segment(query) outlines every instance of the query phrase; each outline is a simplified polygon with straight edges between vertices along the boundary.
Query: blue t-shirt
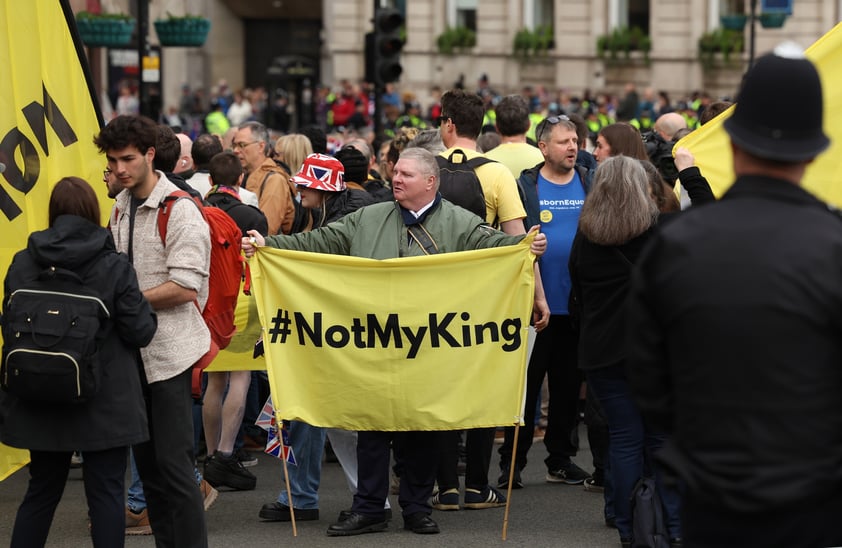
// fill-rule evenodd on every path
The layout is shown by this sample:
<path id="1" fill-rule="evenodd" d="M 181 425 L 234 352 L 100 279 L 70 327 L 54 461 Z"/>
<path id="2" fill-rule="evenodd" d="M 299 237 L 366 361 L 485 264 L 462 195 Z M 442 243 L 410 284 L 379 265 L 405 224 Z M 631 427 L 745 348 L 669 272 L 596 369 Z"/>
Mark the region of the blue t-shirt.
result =
<path id="1" fill-rule="evenodd" d="M 538 173 L 538 190 L 541 230 L 547 237 L 547 249 L 541 260 L 541 273 L 544 289 L 550 310 L 552 315 L 568 315 L 568 302 L 571 285 L 568 263 L 573 240 L 576 233 L 580 211 L 585 199 L 585 192 L 578 173 L 574 171 L 574 177 L 568 184 L 562 185 L 551 183 Z"/>

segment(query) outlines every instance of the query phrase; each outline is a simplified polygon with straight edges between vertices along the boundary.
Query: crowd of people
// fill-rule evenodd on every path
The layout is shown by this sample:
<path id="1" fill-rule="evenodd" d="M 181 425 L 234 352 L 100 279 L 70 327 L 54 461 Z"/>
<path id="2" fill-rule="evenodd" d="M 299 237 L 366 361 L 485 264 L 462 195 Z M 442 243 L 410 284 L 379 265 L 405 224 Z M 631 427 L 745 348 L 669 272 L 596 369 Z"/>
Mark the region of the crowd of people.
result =
<path id="1" fill-rule="evenodd" d="M 822 128 L 822 89 L 815 67 L 801 55 L 785 50 L 761 57 L 747 75 L 734 114 L 727 123 L 737 182 L 718 202 L 689 150 L 679 147 L 665 162 L 664 149 L 731 104 L 699 95 L 685 105 L 672 105 L 664 95 L 627 86 L 623 98 L 550 96 L 538 88 L 500 97 L 482 77 L 477 90 L 448 89 L 423 115 L 417 101 L 387 88 L 389 135 L 371 132 L 368 95 L 346 81 L 336 96 L 322 89 L 318 123 L 283 132 L 261 123 L 253 92 L 238 92 L 226 106 L 218 95 L 198 134 L 132 114 L 117 115 L 93 140 L 108 162 L 104 180 L 115 203 L 106 228 L 101 228 L 97 199 L 87 182 L 69 176 L 52 189 L 49 229 L 35 233 L 8 270 L 3 304 L 42 269 L 56 263 L 78 271 L 114 308 L 102 358 L 120 375 L 88 403 L 61 409 L 70 426 L 53 446 L 34 433 L 48 430 L 55 412 L 7 393 L 0 396 L 0 441 L 32 450 L 31 482 L 14 524 L 12 547 L 44 546 L 73 452 L 81 450 L 94 546 L 122 546 L 124 533 L 153 533 L 159 546 L 207 547 L 204 511 L 220 495 L 215 488 L 254 490 L 253 455 L 267 441 L 250 430 L 266 395 L 265 373 L 208 373 L 201 413 L 195 414 L 191 396 L 191 366 L 211 344 L 200 311 L 207 296 L 211 244 L 203 216 L 190 200 L 173 203 L 166 242 L 158 235 L 157 210 L 164 197 L 180 188 L 227 212 L 242 232 L 242 249 L 248 258 L 261 246 L 381 259 L 514 245 L 534 230 L 535 280 L 531 326 L 536 340 L 527 365 L 523 426 L 446 432 L 351 432 L 292 421 L 286 426 L 297 463 L 288 467 L 289 488 L 255 512 L 266 521 L 319 520 L 320 471 L 327 447 L 345 472 L 352 502 L 326 529 L 330 537 L 382 532 L 392 517 L 389 492 L 397 494 L 405 530 L 420 534 L 440 533 L 434 511 L 504 507 L 509 489 L 521 489 L 535 430 L 543 419 L 545 481 L 602 494 L 604 524 L 616 528 L 621 546 L 649 546 L 636 526 L 632 495 L 641 477 L 653 477 L 663 515 L 663 542 L 670 546 L 827 546 L 842 541 L 832 519 L 842 507 L 837 449 L 842 443 L 839 360 L 842 355 L 842 297 L 836 284 L 842 240 L 838 216 L 799 187 L 807 165 L 830 144 Z M 483 196 L 485 211 L 475 215 L 443 182 L 450 176 L 439 166 L 457 159 L 472 163 Z M 117 433 L 96 428 L 115 400 L 138 402 Z M 590 472 L 575 464 L 582 403 L 593 462 Z M 122 493 L 130 447 L 142 508 Z M 806 105 L 800 116 L 767 118 L 790 104 Z M 489 479 L 497 437 L 498 474 Z"/>

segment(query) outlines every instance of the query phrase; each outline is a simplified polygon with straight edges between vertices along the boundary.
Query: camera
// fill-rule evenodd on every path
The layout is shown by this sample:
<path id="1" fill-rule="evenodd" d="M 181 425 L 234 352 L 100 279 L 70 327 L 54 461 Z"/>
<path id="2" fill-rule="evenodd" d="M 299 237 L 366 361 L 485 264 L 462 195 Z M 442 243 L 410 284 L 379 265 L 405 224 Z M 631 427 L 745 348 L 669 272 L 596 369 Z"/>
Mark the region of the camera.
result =
<path id="1" fill-rule="evenodd" d="M 678 177 L 678 173 L 672 153 L 675 142 L 671 141 L 667 141 L 656 131 L 653 130 L 642 134 L 645 148 L 650 160 L 667 183 L 672 185 Z"/>

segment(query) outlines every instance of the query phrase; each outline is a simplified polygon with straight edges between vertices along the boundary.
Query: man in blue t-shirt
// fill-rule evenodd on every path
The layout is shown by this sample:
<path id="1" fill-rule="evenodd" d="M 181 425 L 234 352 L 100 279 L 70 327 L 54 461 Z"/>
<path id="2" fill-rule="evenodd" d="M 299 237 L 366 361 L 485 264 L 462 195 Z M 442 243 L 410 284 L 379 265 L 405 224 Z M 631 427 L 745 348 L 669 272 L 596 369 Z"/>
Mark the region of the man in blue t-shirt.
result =
<path id="1" fill-rule="evenodd" d="M 579 392 L 581 381 L 577 365 L 577 352 L 578 337 L 570 322 L 568 303 L 571 284 L 567 264 L 587 186 L 585 170 L 576 167 L 578 144 L 576 125 L 566 116 L 554 116 L 541 121 L 536 130 L 536 137 L 545 162 L 523 172 L 519 178 L 527 212 L 526 225 L 539 224 L 548 241 L 547 250 L 541 260 L 541 272 L 545 291 L 551 314 L 548 327 L 537 334 L 534 348 L 528 367 L 523 427 L 519 431 L 513 488 L 523 487 L 519 473 L 526 465 L 526 455 L 532 444 L 536 404 L 545 375 L 548 379 L 549 397 L 548 419 L 544 442 L 549 454 L 545 461 L 548 470 L 546 480 L 552 483 L 581 484 L 590 476 L 570 460 L 578 451 L 570 436 L 577 425 Z M 501 472 L 498 487 L 507 488 L 514 443 L 514 428 L 508 428 L 504 442 L 499 450 Z"/>

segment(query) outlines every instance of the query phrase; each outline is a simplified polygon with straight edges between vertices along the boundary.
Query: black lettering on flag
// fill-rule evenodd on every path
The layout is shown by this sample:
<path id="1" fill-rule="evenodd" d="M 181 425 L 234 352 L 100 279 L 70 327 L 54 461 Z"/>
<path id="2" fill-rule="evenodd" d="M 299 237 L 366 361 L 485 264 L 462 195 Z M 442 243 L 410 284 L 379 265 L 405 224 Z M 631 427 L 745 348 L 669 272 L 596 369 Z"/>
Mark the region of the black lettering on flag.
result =
<path id="1" fill-rule="evenodd" d="M 421 344 L 423 341 L 427 330 L 427 326 L 420 326 L 415 334 L 410 327 L 400 327 L 406 336 L 410 343 L 410 349 L 407 355 L 407 359 L 414 359 L 417 355 L 420 349 Z"/>
<path id="2" fill-rule="evenodd" d="M 322 347 L 322 313 L 317 312 L 313 314 L 313 327 L 308 323 L 303 314 L 295 311 L 294 315 L 298 338 L 299 345 L 306 346 L 304 337 L 305 333 L 315 347 Z"/>
<path id="3" fill-rule="evenodd" d="M 71 126 L 47 91 L 46 87 L 42 83 L 43 93 L 43 106 L 34 101 L 22 109 L 24 115 L 46 156 L 49 156 L 45 119 L 49 122 L 62 144 L 66 147 L 78 140 L 76 135 Z"/>
<path id="4" fill-rule="evenodd" d="M 367 346 L 370 348 L 375 348 L 375 336 L 379 341 L 381 347 L 385 348 L 389 347 L 390 340 L 395 339 L 394 348 L 402 348 L 403 344 L 399 328 L 398 315 L 393 313 L 388 316 L 386 320 L 385 326 L 381 326 L 375 314 L 367 314 L 368 334 Z"/>
<path id="5" fill-rule="evenodd" d="M 438 348 L 440 345 L 439 338 L 444 339 L 451 347 L 456 348 L 461 346 L 457 340 L 447 331 L 449 325 L 456 315 L 453 311 L 445 315 L 441 323 L 438 322 L 438 317 L 436 313 L 429 314 L 430 343 L 433 348 Z"/>
<path id="6" fill-rule="evenodd" d="M 3 176 L 13 188 L 25 194 L 29 192 L 35 185 L 40 173 L 40 160 L 34 144 L 17 128 L 13 128 L 5 135 L 0 143 L 0 159 L 6 166 Z M 0 187 L 0 209 L 10 222 L 23 212 L 4 189 Z M 23 164 L 26 171 L 22 174 L 15 160 L 15 152 L 18 148 L 23 159 Z"/>

